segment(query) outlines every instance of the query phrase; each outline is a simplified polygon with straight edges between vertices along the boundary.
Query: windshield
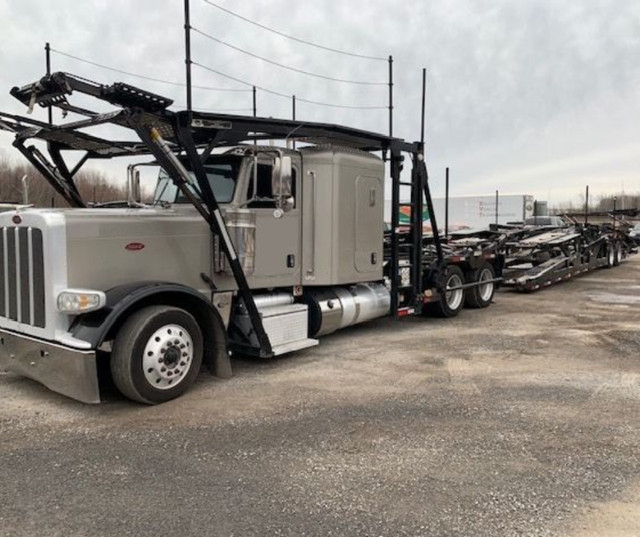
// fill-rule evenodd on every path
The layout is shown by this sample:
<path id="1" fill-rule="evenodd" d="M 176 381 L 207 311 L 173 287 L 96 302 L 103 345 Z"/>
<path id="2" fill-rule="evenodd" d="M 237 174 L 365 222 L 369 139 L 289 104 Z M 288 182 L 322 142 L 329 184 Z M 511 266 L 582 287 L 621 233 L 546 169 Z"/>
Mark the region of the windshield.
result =
<path id="1" fill-rule="evenodd" d="M 228 203 L 232 201 L 234 194 L 241 164 L 242 158 L 235 156 L 223 156 L 219 157 L 211 157 L 204 166 L 207 176 L 210 185 L 218 203 Z M 173 182 L 165 171 L 161 168 L 154 196 L 154 202 L 185 203 L 189 202 L 186 198 Z M 195 179 L 193 172 L 189 172 L 190 176 Z M 183 160 L 183 164 L 188 165 L 187 161 Z"/>

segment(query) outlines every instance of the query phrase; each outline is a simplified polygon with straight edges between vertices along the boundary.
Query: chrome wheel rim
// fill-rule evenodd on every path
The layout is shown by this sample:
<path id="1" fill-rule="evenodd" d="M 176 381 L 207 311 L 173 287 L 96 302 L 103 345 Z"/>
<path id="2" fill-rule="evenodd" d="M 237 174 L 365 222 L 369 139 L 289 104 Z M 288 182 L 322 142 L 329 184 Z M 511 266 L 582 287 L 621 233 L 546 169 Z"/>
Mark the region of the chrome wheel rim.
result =
<path id="1" fill-rule="evenodd" d="M 613 265 L 615 258 L 615 251 L 613 246 L 609 248 L 608 255 L 608 261 L 609 265 Z"/>
<path id="2" fill-rule="evenodd" d="M 451 291 L 448 289 L 461 286 L 462 282 L 461 278 L 456 274 L 450 276 L 447 282 L 446 301 L 448 306 L 451 310 L 455 310 L 459 308 L 462 303 L 463 297 L 463 290 L 459 289 Z"/>
<path id="3" fill-rule="evenodd" d="M 157 389 L 162 390 L 173 388 L 182 382 L 186 377 L 191 367 L 193 360 L 193 341 L 187 330 L 182 325 L 170 324 L 162 327 L 155 331 L 146 343 L 143 353 L 143 369 L 145 378 L 150 385 Z"/>
<path id="4" fill-rule="evenodd" d="M 478 286 L 478 292 L 480 297 L 483 302 L 486 302 L 490 300 L 493 293 L 494 284 L 489 280 L 492 280 L 492 275 L 491 270 L 486 268 L 481 271 L 478 280 L 480 282 L 485 282 L 489 281 L 491 283 L 485 283 Z"/>

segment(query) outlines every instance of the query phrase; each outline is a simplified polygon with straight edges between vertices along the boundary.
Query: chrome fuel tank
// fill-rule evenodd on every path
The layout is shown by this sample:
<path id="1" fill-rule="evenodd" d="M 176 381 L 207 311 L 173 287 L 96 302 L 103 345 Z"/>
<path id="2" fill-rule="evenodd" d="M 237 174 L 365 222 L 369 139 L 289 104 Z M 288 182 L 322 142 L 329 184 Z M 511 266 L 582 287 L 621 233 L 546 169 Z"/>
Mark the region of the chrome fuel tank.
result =
<path id="1" fill-rule="evenodd" d="M 309 337 L 315 337 L 329 334 L 339 329 L 387 315 L 390 309 L 390 294 L 384 284 L 378 283 L 362 283 L 347 287 L 334 287 L 319 289 L 310 289 L 305 292 L 304 300 L 309 306 Z"/>

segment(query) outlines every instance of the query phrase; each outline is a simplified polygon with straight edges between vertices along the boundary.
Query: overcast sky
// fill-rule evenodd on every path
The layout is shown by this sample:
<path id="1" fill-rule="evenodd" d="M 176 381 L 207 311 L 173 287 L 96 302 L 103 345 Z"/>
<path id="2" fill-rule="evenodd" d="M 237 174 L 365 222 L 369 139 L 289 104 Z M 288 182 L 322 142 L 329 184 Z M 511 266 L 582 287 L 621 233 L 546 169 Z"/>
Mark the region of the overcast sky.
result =
<path id="1" fill-rule="evenodd" d="M 494 192 L 531 194 L 554 203 L 577 198 L 588 183 L 594 195 L 621 191 L 640 191 L 640 2 L 625 0 L 468 0 L 437 0 L 417 2 L 386 0 L 243 1 L 211 0 L 242 15 L 289 34 L 331 47 L 379 57 L 394 56 L 395 135 L 410 140 L 419 139 L 421 68 L 427 67 L 427 162 L 435 195 L 444 193 L 444 167 L 451 167 L 452 195 L 488 194 Z M 47 40 L 57 50 L 120 69 L 180 83 L 184 81 L 183 0 L 0 0 L 0 110 L 23 114 L 25 108 L 7 94 L 12 86 L 31 82 L 44 74 L 44 45 Z M 338 78 L 378 82 L 387 82 L 387 62 L 352 58 L 320 50 L 271 34 L 210 6 L 202 0 L 192 0 L 192 26 L 239 47 L 293 67 Z M 345 105 L 387 106 L 387 87 L 341 84 L 295 73 L 267 64 L 194 33 L 193 60 L 253 84 L 305 99 Z M 387 110 L 342 110 L 298 102 L 297 119 L 332 122 L 384 132 L 388 130 Z M 180 106 L 186 101 L 182 87 L 140 80 L 52 54 L 53 70 L 70 71 L 101 82 L 126 81 L 174 98 Z M 252 94 L 195 90 L 194 107 L 250 114 Z M 291 100 L 258 91 L 258 115 L 290 118 Z M 245 86 L 194 66 L 194 85 L 241 89 Z M 0 152 L 18 157 L 11 147 L 11 135 L 0 133 Z M 45 118 L 45 112 L 39 109 L 35 116 Z"/>

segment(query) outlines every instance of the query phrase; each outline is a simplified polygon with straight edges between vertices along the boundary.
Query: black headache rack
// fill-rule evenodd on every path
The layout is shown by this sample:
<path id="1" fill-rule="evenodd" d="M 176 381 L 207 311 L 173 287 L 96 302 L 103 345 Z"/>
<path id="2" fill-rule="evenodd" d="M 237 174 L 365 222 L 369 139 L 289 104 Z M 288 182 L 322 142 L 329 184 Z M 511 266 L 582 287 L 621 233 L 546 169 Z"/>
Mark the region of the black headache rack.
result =
<path id="1" fill-rule="evenodd" d="M 56 124 L 43 123 L 32 119 L 0 112 L 0 129 L 15 133 L 14 145 L 73 207 L 85 207 L 73 178 L 88 160 L 141 155 L 153 156 L 188 200 L 192 203 L 219 239 L 260 344 L 259 356 L 272 357 L 272 349 L 244 273 L 220 213 L 218 203 L 207 179 L 203 163 L 215 148 L 262 140 L 287 140 L 291 138 L 313 144 L 330 143 L 372 152 L 381 152 L 384 160 L 389 162 L 392 182 L 392 229 L 388 237 L 387 275 L 391 285 L 391 311 L 394 318 L 421 312 L 425 301 L 425 288 L 441 285 L 446 264 L 434 214 L 422 144 L 362 130 L 329 124 L 185 111 L 170 111 L 171 100 L 124 83 L 103 85 L 66 73 L 55 73 L 26 86 L 11 89 L 11 94 L 32 110 L 35 105 L 46 107 L 52 106 L 85 117 L 79 121 Z M 123 127 L 136 133 L 139 141 L 120 141 L 97 137 L 86 133 L 83 129 L 106 124 Z M 96 112 L 72 105 L 67 99 L 75 93 L 86 95 L 116 106 L 115 110 L 105 113 Z M 423 257 L 422 212 L 425 203 L 430 216 L 433 233 L 432 254 L 426 266 Z M 399 215 L 401 206 L 411 206 L 411 223 L 400 231 Z M 412 165 L 410 181 L 401 180 L 404 157 L 408 153 Z M 63 155 L 64 150 L 84 153 L 72 169 Z M 26 145 L 31 138 L 47 142 L 48 157 L 33 145 Z M 410 203 L 400 203 L 400 190 L 403 186 L 411 189 Z M 195 175 L 196 184 L 187 187 L 191 180 L 182 164 L 186 159 Z M 402 255 L 404 276 L 401 283 L 399 259 Z M 192 188 L 200 195 L 195 197 Z"/>

